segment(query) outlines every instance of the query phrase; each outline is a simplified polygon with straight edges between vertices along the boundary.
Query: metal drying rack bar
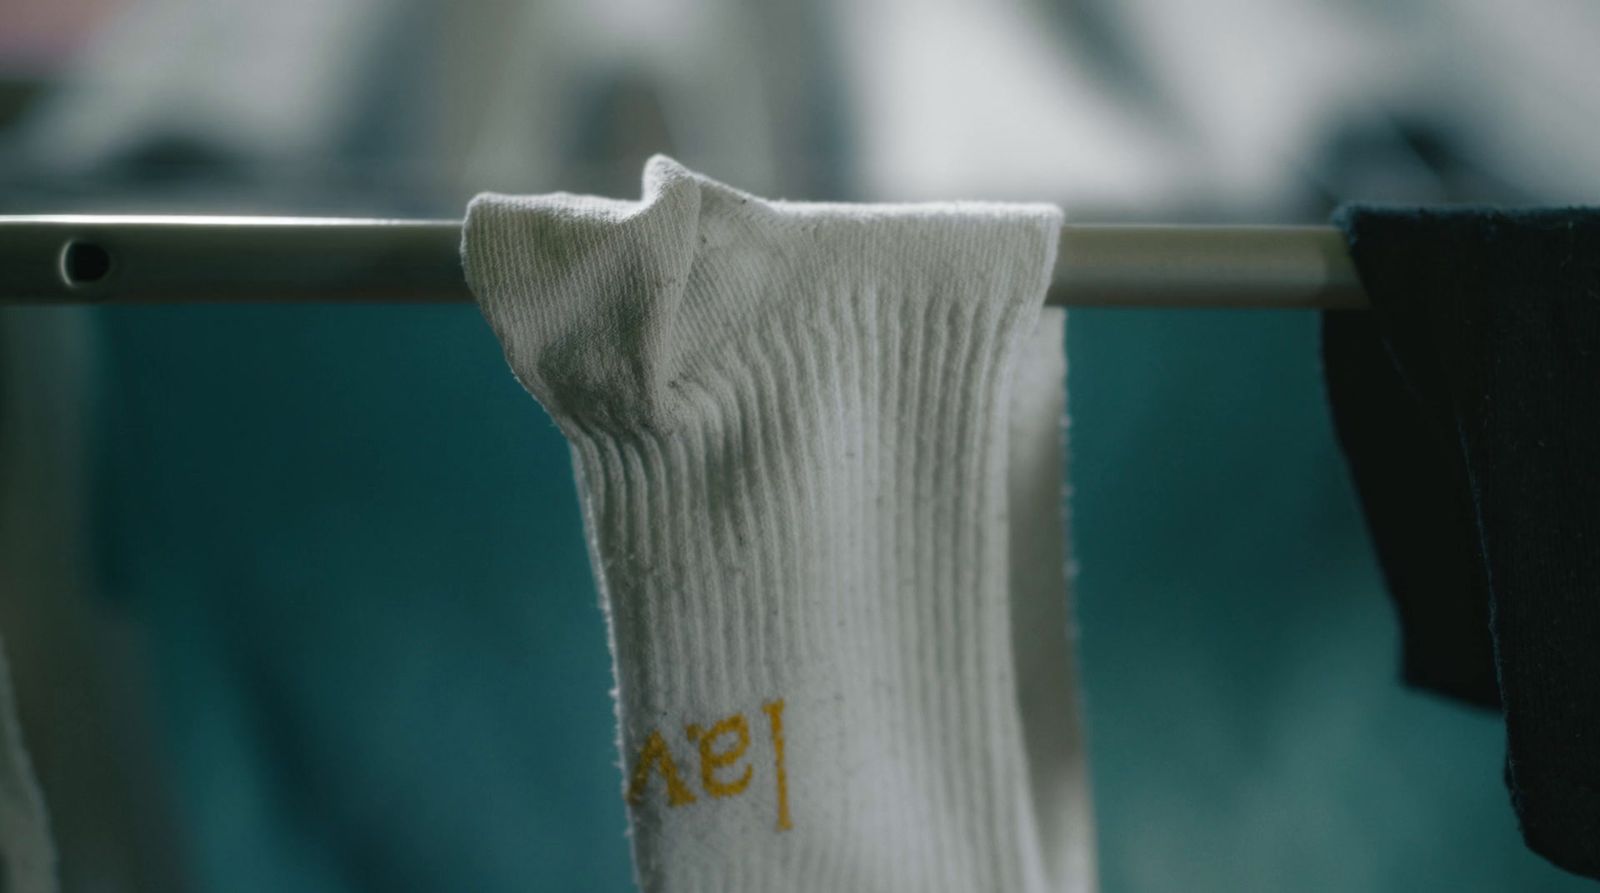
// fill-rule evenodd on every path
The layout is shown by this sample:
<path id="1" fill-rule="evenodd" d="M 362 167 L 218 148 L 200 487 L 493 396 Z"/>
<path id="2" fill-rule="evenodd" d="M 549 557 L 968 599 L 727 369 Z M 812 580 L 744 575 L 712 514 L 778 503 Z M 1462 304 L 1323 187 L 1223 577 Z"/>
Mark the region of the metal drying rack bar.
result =
<path id="1" fill-rule="evenodd" d="M 74 215 L 70 216 L 0 216 L 0 304 L 337 303 L 448 303 L 473 301 L 459 266 L 460 221 L 276 217 Z M 1064 225 L 1057 265 L 1046 303 L 1059 306 L 1111 307 L 1341 309 L 1368 305 L 1338 230 L 1328 227 L 1097 225 Z"/>

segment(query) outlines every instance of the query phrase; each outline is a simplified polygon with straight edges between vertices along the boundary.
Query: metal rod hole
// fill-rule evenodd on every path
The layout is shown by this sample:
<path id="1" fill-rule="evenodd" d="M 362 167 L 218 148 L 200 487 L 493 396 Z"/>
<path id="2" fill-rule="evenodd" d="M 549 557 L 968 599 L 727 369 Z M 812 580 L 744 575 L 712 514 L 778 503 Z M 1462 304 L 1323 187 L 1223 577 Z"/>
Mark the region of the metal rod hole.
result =
<path id="1" fill-rule="evenodd" d="M 75 240 L 67 241 L 62 251 L 60 265 L 61 276 L 65 284 L 74 288 L 88 286 L 103 280 L 109 275 L 112 265 L 112 255 L 102 246 L 89 241 Z"/>

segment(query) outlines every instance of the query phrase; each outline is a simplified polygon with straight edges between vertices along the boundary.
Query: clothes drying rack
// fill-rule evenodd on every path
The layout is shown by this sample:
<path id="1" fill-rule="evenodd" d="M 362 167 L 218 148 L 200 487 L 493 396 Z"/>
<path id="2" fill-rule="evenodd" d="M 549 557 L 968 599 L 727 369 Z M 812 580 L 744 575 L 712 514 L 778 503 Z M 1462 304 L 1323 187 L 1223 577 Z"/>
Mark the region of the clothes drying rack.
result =
<path id="1" fill-rule="evenodd" d="M 460 265 L 461 221 L 285 217 L 71 215 L 67 216 L 0 216 L 0 304 L 347 303 L 445 303 L 473 301 Z M 1061 306 L 1215 308 L 1348 309 L 1368 306 L 1339 231 L 1325 226 L 1068 225 L 1063 226 L 1057 264 L 1046 303 Z"/>

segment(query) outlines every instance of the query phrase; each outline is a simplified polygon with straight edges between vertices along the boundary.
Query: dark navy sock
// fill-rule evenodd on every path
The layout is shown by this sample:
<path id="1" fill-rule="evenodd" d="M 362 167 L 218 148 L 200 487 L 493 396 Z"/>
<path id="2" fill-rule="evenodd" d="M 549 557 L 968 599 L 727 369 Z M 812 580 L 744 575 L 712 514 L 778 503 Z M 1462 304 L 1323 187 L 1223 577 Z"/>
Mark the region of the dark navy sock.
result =
<path id="1" fill-rule="evenodd" d="M 1502 708 L 1507 722 L 1507 781 L 1525 840 L 1532 849 L 1569 871 L 1600 878 L 1600 209 L 1505 211 L 1467 208 L 1434 210 L 1346 207 L 1336 215 L 1374 310 L 1329 312 L 1324 316 L 1323 353 L 1333 417 L 1402 626 L 1404 676 L 1408 682 L 1471 703 Z"/>

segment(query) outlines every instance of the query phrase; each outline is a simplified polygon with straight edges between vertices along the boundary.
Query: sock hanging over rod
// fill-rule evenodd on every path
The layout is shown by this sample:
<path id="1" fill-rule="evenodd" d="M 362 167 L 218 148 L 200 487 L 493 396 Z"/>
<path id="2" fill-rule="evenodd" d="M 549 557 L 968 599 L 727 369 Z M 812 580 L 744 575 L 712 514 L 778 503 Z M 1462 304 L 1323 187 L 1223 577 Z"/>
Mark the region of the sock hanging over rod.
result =
<path id="1" fill-rule="evenodd" d="M 460 221 L 228 216 L 0 216 L 0 304 L 337 303 L 450 303 L 472 301 L 460 267 Z M 1062 228 L 1059 255 L 1047 302 L 1058 306 L 1307 309 L 1361 308 L 1368 304 L 1339 232 L 1331 227 L 1104 225 L 1067 225 Z"/>

